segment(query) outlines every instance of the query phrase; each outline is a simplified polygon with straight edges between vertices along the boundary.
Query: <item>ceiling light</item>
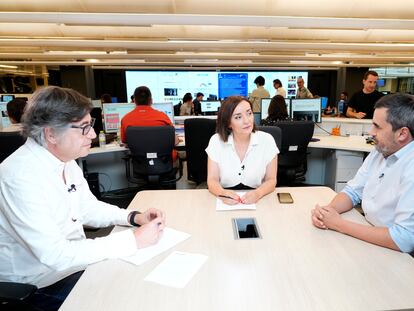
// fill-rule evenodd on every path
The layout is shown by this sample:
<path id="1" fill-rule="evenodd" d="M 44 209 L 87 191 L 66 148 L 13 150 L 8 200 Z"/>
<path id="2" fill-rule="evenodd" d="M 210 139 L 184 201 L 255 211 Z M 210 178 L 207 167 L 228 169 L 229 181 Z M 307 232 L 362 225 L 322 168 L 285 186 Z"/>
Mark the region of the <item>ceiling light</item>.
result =
<path id="1" fill-rule="evenodd" d="M 3 68 L 17 69 L 18 67 L 17 66 L 9 65 L 4 65 L 0 64 L 0 67 Z"/>

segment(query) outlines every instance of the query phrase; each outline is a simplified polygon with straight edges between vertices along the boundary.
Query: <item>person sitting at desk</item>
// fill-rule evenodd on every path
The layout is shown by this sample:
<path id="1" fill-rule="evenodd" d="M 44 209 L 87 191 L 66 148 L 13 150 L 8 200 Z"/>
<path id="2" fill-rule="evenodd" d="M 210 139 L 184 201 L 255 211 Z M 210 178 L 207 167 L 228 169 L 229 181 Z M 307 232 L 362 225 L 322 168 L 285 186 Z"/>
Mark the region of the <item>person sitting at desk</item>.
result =
<path id="1" fill-rule="evenodd" d="M 183 98 L 183 103 L 180 108 L 180 116 L 184 116 L 193 115 L 194 110 L 191 93 L 186 93 Z"/>
<path id="2" fill-rule="evenodd" d="M 7 111 L 10 122 L 9 126 L 2 129 L 3 132 L 19 132 L 21 129 L 21 120 L 27 101 L 21 98 L 15 98 L 7 103 Z"/>
<path id="3" fill-rule="evenodd" d="M 134 101 L 136 105 L 136 108 L 124 116 L 121 121 L 121 140 L 123 143 L 127 143 L 126 138 L 126 128 L 130 126 L 174 126 L 171 121 L 169 117 L 163 112 L 156 110 L 151 107 L 152 103 L 152 96 L 151 92 L 149 88 L 145 86 L 140 86 L 135 89 L 134 94 Z M 177 152 L 173 149 L 173 161 L 177 161 Z M 175 142 L 176 146 L 179 142 L 179 138 L 176 134 Z"/>
<path id="4" fill-rule="evenodd" d="M 376 150 L 372 151 L 366 159 L 354 178 L 347 185 L 327 206 L 316 206 L 312 211 L 312 222 L 318 228 L 335 230 L 373 244 L 404 252 L 412 252 L 414 248 L 414 210 L 412 200 L 414 192 L 414 96 L 406 94 L 396 94 L 383 97 L 376 103 L 373 118 L 373 126 L 370 132 L 376 144 Z M 362 225 L 342 218 L 340 214 L 348 211 L 360 201 L 367 220 L 371 225 Z"/>
<path id="5" fill-rule="evenodd" d="M 131 212 L 97 200 L 91 192 L 82 171 L 74 160 L 88 155 L 92 140 L 96 135 L 92 128 L 93 120 L 89 113 L 92 108 L 90 100 L 74 90 L 51 86 L 37 90 L 33 95 L 24 114 L 22 131 L 27 140 L 25 144 L 0 164 L 0 281 L 4 281 L 35 284 L 39 288 L 28 302 L 35 310 L 57 310 L 80 277 L 83 271 L 88 265 L 105 259 L 122 257 L 132 255 L 139 249 L 156 243 L 160 237 L 165 224 L 165 217 L 161 211 L 153 208 L 141 214 L 135 211 Z M 112 225 L 142 226 L 134 230 L 126 230 L 93 240 L 85 238 L 84 225 L 96 227 L 106 227 Z"/>
<path id="6" fill-rule="evenodd" d="M 208 155 L 208 170 L 207 183 L 209 191 L 213 194 L 220 197 L 226 204 L 235 204 L 239 202 L 248 204 L 257 202 L 260 198 L 273 191 L 276 184 L 277 160 L 278 149 L 273 138 L 270 134 L 255 130 L 252 105 L 246 98 L 239 96 L 229 96 L 222 104 L 217 117 L 217 133 L 212 136 L 206 151 Z M 233 190 L 238 189 L 253 189 L 240 198 Z"/>
<path id="7" fill-rule="evenodd" d="M 268 117 L 265 119 L 261 120 L 261 125 L 270 126 L 280 121 L 290 121 L 291 119 L 289 116 L 286 106 L 285 98 L 280 95 L 277 95 L 272 98 L 268 108 Z"/>
<path id="8" fill-rule="evenodd" d="M 201 115 L 201 101 L 203 100 L 204 94 L 200 92 L 199 91 L 196 95 L 196 97 L 193 101 L 193 107 L 195 116 L 196 115 Z"/>

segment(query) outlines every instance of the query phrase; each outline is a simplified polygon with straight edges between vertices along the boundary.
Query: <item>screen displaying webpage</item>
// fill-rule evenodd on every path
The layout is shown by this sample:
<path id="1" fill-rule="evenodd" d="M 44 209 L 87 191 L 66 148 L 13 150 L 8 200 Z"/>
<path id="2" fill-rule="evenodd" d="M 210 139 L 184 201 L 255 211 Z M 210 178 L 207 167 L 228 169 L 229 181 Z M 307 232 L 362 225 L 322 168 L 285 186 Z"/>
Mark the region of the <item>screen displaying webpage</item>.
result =
<path id="1" fill-rule="evenodd" d="M 307 87 L 308 76 L 308 72 L 304 71 L 291 71 L 287 72 L 277 71 L 126 71 L 127 98 L 133 95 L 135 88 L 139 86 L 147 86 L 151 91 L 154 102 L 171 102 L 175 105 L 181 101 L 185 93 L 191 93 L 194 98 L 199 91 L 204 94 L 204 100 L 209 100 L 211 101 L 224 99 L 231 95 L 249 96 L 256 87 L 254 81 L 259 74 L 265 78 L 265 83 L 264 87 L 269 93 L 272 98 L 275 94 L 275 90 L 273 86 L 273 79 L 279 79 L 287 93 L 287 97 L 291 98 L 295 97 L 297 87 L 296 82 L 297 78 L 302 77 Z"/>

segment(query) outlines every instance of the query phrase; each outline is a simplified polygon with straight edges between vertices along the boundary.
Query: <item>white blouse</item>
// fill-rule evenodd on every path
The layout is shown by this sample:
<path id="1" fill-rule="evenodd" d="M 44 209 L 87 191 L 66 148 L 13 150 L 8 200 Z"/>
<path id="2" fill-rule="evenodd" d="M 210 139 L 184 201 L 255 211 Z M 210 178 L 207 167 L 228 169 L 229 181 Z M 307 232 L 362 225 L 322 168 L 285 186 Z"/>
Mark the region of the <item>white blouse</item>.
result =
<path id="1" fill-rule="evenodd" d="M 241 183 L 252 188 L 257 188 L 262 184 L 266 173 L 266 167 L 279 152 L 273 137 L 269 134 L 261 131 L 255 131 L 251 136 L 249 146 L 243 161 L 241 161 L 235 149 L 232 133 L 228 138 L 228 142 L 223 142 L 218 134 L 212 136 L 206 151 L 210 159 L 218 164 L 220 171 L 220 184 L 225 188 L 233 187 Z"/>

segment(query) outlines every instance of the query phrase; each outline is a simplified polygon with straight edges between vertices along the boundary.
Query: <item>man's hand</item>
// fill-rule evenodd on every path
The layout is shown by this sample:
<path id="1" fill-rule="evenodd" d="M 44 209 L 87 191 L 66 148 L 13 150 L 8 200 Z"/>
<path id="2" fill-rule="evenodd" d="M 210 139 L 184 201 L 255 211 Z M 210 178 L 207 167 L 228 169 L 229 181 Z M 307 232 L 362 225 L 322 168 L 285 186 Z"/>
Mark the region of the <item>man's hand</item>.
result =
<path id="1" fill-rule="evenodd" d="M 324 223 L 323 222 L 322 207 L 317 204 L 314 209 L 311 210 L 311 217 L 313 225 L 321 229 L 328 229 Z"/>
<path id="2" fill-rule="evenodd" d="M 162 219 L 162 224 L 165 225 L 165 214 L 160 210 L 154 208 L 150 208 L 143 213 L 139 214 L 136 215 L 134 221 L 140 225 L 144 225 L 150 222 L 156 218 L 158 218 Z"/>
<path id="3" fill-rule="evenodd" d="M 326 229 L 331 229 L 337 231 L 341 231 L 340 229 L 341 225 L 344 221 L 340 215 L 331 205 L 323 206 L 316 205 L 315 209 L 312 210 L 312 221 L 315 226 L 319 228 Z"/>
<path id="4" fill-rule="evenodd" d="M 157 217 L 148 223 L 136 229 L 134 233 L 136 242 L 137 248 L 144 248 L 157 243 L 161 237 L 163 230 L 165 226 L 163 223 L 163 218 Z"/>

